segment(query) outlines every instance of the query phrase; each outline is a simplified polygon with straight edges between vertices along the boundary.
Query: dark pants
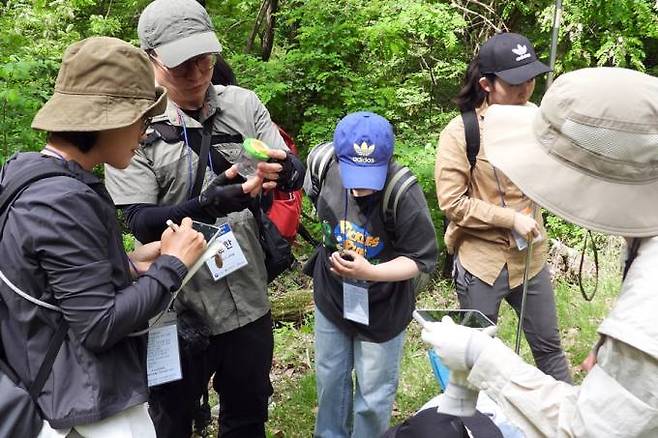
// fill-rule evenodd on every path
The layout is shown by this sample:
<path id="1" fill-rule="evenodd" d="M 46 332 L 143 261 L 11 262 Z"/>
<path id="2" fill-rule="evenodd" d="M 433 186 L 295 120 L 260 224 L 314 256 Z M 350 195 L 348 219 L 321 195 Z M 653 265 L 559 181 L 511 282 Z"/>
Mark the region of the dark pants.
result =
<path id="1" fill-rule="evenodd" d="M 271 312 L 255 321 L 232 331 L 211 337 L 207 351 L 192 353 L 181 347 L 182 380 L 154 387 L 151 392 L 149 410 L 159 438 L 187 438 L 191 436 L 193 419 L 199 404 L 199 399 L 207 388 L 210 377 L 214 372 L 213 387 L 219 396 L 220 407 L 219 416 L 219 436 L 223 438 L 253 438 L 265 437 L 265 423 L 268 417 L 268 398 L 273 392 L 269 376 L 272 363 L 273 347 L 273 337 Z"/>
<path id="2" fill-rule="evenodd" d="M 567 361 L 561 346 L 557 322 L 555 301 L 548 270 L 546 266 L 528 282 L 525 313 L 522 327 L 534 358 L 537 368 L 558 380 L 571 383 L 571 378 Z M 455 262 L 455 283 L 461 308 L 478 309 L 494 322 L 497 322 L 500 304 L 503 298 L 509 303 L 518 315 L 521 309 L 522 293 L 522 284 L 510 290 L 507 266 L 505 265 L 492 287 L 465 270 L 457 258 Z"/>

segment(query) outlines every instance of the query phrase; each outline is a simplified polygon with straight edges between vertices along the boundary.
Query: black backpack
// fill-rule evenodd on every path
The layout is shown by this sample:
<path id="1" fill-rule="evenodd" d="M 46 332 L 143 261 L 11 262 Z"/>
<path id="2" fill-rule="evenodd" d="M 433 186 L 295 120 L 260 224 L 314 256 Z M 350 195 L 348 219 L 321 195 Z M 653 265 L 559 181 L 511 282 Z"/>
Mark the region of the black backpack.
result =
<path id="1" fill-rule="evenodd" d="M 470 166 L 470 170 L 472 174 L 477 159 L 480 148 L 480 137 L 479 124 L 476 112 L 473 110 L 462 112 L 461 116 L 464 124 L 467 156 Z M 451 278 L 454 261 L 454 255 L 449 253 L 444 246 L 442 273 L 443 278 Z M 443 219 L 443 231 L 445 236 L 450 221 L 444 214 Z"/>
<path id="2" fill-rule="evenodd" d="M 38 397 L 52 369 L 53 364 L 66 336 L 68 327 L 63 318 L 48 346 L 45 357 L 32 385 L 25 385 L 19 378 L 14 369 L 8 364 L 0 338 L 0 437 L 37 437 L 43 425 L 43 417 L 37 402 Z M 0 237 L 3 231 L 11 205 L 31 183 L 43 179 L 58 176 L 67 176 L 74 177 L 74 175 L 51 160 L 37 160 L 24 169 L 19 176 L 0 189 Z M 33 297 L 27 296 L 9 281 L 0 270 L 0 282 L 6 283 L 12 290 L 35 304 L 53 310 L 57 308 Z M 7 307 L 0 296 L 0 321 L 10 318 Z M 15 154 L 8 162 L 17 156 Z"/>

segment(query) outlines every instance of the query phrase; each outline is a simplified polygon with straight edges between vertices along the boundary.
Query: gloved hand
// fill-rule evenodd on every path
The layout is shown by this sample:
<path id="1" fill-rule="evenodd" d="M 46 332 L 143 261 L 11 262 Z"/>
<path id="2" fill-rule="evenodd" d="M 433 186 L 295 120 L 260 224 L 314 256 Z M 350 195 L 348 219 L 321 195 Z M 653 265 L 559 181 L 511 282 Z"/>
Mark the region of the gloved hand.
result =
<path id="1" fill-rule="evenodd" d="M 422 331 L 422 337 L 423 341 L 432 345 L 436 352 L 446 366 L 452 370 L 463 371 L 470 370 L 482 351 L 493 341 L 491 336 L 495 335 L 497 327 L 493 326 L 480 330 L 455 324 L 449 316 L 444 316 L 441 322 L 433 322 L 426 324 Z"/>
<path id="2" fill-rule="evenodd" d="M 303 182 L 304 172 L 304 165 L 297 156 L 288 151 L 277 149 L 271 149 L 267 152 L 271 159 L 267 162 L 262 162 L 258 164 L 258 169 L 262 172 L 267 184 L 274 183 L 271 187 L 263 187 L 270 188 L 276 187 L 281 190 L 289 192 L 300 189 Z"/>
<path id="3" fill-rule="evenodd" d="M 213 217 L 219 217 L 229 213 L 243 210 L 248 207 L 252 199 L 249 193 L 244 193 L 243 184 L 238 183 L 228 184 L 230 180 L 224 172 L 215 178 L 207 188 L 199 195 L 199 202 L 205 212 Z"/>

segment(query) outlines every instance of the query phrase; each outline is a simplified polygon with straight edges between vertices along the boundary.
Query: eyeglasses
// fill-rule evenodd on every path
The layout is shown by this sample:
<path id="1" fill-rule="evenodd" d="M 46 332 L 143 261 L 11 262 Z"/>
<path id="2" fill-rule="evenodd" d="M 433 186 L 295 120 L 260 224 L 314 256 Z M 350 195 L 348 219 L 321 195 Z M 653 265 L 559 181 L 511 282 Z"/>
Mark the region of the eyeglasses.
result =
<path id="1" fill-rule="evenodd" d="M 155 60 L 163 69 L 170 73 L 173 77 L 180 78 L 187 76 L 190 72 L 190 70 L 194 65 L 200 72 L 207 72 L 213 68 L 217 61 L 217 53 L 206 53 L 190 59 L 175 67 L 170 68 L 166 66 L 156 57 L 152 54 L 150 54 L 151 59 Z"/>
<path id="2" fill-rule="evenodd" d="M 150 127 L 152 119 L 151 117 L 144 117 L 142 120 L 142 124 L 141 135 L 144 135 L 149 127 Z"/>

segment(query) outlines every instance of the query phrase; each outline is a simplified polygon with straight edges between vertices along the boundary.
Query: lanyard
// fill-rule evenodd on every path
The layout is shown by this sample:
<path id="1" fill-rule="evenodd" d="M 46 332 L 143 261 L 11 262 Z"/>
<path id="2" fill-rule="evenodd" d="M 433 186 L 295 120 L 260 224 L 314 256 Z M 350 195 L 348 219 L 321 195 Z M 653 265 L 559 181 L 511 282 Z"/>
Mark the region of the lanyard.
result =
<path id="1" fill-rule="evenodd" d="M 183 140 L 185 144 L 186 148 L 188 152 L 188 184 L 189 188 L 188 193 L 188 198 L 191 198 L 194 184 L 192 180 L 193 176 L 192 165 L 192 154 L 193 150 L 190 145 L 185 118 L 180 108 L 176 107 L 179 122 L 182 126 L 183 130 Z M 216 174 L 212 158 L 212 154 L 208 150 L 208 165 L 213 173 Z M 208 123 L 208 118 L 202 125 L 202 129 L 206 129 L 204 123 Z M 212 131 L 211 129 L 210 135 L 212 135 Z"/>
<path id="2" fill-rule="evenodd" d="M 363 226 L 363 240 L 362 242 L 364 250 L 364 256 L 367 260 L 367 250 L 368 228 L 371 221 L 373 211 L 377 212 L 374 206 L 374 201 L 372 197 L 368 201 L 368 205 L 365 212 L 366 220 Z M 341 232 L 343 239 L 343 250 L 347 240 L 347 228 L 348 206 L 349 191 L 347 188 L 345 191 L 344 214 L 344 218 L 343 223 L 341 227 Z"/>
<path id="3" fill-rule="evenodd" d="M 185 119 L 180 109 L 181 108 L 176 107 L 176 110 L 179 121 L 181 123 L 183 130 L 183 137 L 184 143 L 186 147 L 188 159 L 188 200 L 192 195 L 193 186 L 192 177 L 192 151 L 191 147 L 189 143 L 186 125 Z"/>

